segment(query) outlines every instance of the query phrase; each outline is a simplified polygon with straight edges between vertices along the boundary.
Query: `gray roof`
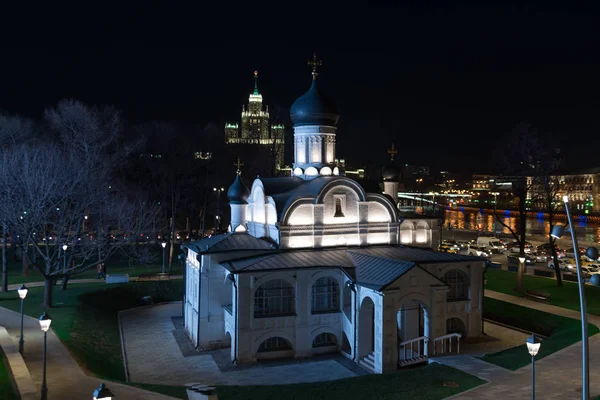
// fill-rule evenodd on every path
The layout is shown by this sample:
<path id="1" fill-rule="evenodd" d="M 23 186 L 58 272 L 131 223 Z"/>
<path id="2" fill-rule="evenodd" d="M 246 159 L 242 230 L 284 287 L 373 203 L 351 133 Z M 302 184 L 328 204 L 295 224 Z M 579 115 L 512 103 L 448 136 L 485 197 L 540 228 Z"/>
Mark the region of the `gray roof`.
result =
<path id="1" fill-rule="evenodd" d="M 256 238 L 244 232 L 224 233 L 226 234 L 217 235 L 197 241 L 188 243 L 184 243 L 181 247 L 190 249 L 198 253 L 204 253 L 203 254 L 229 251 L 266 250 L 274 250 L 278 247 L 276 245 L 265 240 Z"/>
<path id="2" fill-rule="evenodd" d="M 356 283 L 362 286 L 366 286 L 375 290 L 380 290 L 400 277 L 409 270 L 417 265 L 412 262 L 400 261 L 388 259 L 352 252 L 348 252 L 356 266 Z"/>
<path id="3" fill-rule="evenodd" d="M 335 268 L 340 269 L 359 284 L 376 290 L 380 290 L 386 287 L 412 268 L 420 268 L 416 263 L 483 261 L 482 258 L 433 251 L 429 249 L 409 247 L 397 245 L 395 246 L 380 246 L 340 248 L 307 249 L 299 250 L 279 250 L 269 254 L 258 255 L 235 259 L 223 263 L 231 272 L 238 273 L 285 270 L 293 270 L 309 268 Z"/>

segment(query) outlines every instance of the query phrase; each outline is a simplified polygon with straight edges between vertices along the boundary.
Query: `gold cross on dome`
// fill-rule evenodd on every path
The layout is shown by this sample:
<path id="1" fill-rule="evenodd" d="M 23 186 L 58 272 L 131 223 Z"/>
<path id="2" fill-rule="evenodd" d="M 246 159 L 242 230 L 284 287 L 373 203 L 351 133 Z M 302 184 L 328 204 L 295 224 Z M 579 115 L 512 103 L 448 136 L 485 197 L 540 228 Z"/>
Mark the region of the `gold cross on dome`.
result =
<path id="1" fill-rule="evenodd" d="M 312 60 L 310 60 L 308 61 L 308 65 L 312 67 L 313 71 L 312 73 L 313 77 L 315 80 L 318 74 L 317 71 L 317 67 L 322 66 L 322 61 L 317 59 L 316 53 L 313 53 L 313 55 Z"/>
<path id="2" fill-rule="evenodd" d="M 393 161 L 396 154 L 398 154 L 398 152 L 395 148 L 395 144 L 393 142 L 392 145 L 390 149 L 388 149 L 388 153 L 391 157 L 391 161 Z"/>
<path id="3" fill-rule="evenodd" d="M 236 162 L 233 164 L 236 168 L 237 169 L 236 172 L 238 174 L 242 173 L 241 172 L 240 168 L 243 166 L 244 166 L 244 164 L 240 159 L 239 157 L 238 157 Z"/>

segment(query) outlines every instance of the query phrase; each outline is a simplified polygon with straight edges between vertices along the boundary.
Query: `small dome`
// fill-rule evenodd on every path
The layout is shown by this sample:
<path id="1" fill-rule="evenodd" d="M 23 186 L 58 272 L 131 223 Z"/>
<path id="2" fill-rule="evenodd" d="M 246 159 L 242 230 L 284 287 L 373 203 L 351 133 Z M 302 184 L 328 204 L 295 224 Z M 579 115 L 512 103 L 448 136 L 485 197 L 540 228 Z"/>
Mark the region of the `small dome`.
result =
<path id="1" fill-rule="evenodd" d="M 315 79 L 313 79 L 312 85 L 308 91 L 294 102 L 290 110 L 290 116 L 294 126 L 313 125 L 336 126 L 339 118 L 339 113 L 335 104 L 332 100 L 323 95 L 319 90 Z"/>
<path id="2" fill-rule="evenodd" d="M 246 201 L 250 193 L 249 189 L 245 186 L 241 179 L 239 174 L 237 174 L 235 180 L 232 185 L 228 188 L 227 195 L 230 203 L 237 204 L 246 204 Z"/>
<path id="3" fill-rule="evenodd" d="M 382 172 L 382 176 L 384 183 L 385 181 L 392 182 L 397 182 L 399 181 L 401 176 L 401 172 L 399 168 L 392 164 L 389 164 L 383 168 Z"/>

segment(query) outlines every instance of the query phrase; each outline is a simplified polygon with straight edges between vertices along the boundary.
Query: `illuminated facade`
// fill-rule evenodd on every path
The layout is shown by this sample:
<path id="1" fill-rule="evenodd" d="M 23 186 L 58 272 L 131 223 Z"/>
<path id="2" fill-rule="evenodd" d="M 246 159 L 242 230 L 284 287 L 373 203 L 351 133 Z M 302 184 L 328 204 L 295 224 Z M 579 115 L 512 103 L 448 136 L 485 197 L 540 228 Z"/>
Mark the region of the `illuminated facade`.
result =
<path id="1" fill-rule="evenodd" d="M 182 245 L 187 249 L 185 312 L 185 329 L 197 348 L 229 347 L 232 362 L 249 363 L 264 359 L 305 357 L 330 352 L 339 352 L 373 372 L 380 373 L 427 361 L 429 356 L 446 352 L 451 341 L 455 349 L 461 337 L 477 337 L 481 332 L 484 260 L 477 258 L 433 251 L 439 245 L 439 220 L 423 216 L 400 216 L 394 199 L 379 193 L 367 193 L 357 182 L 324 169 L 333 167 L 335 148 L 324 144 L 335 143 L 335 125 L 329 105 L 315 104 L 313 100 L 292 109 L 296 140 L 295 176 L 274 178 L 256 178 L 249 189 L 243 182 L 239 171 L 227 193 L 231 209 L 231 222 L 228 233 Z"/>
<path id="2" fill-rule="evenodd" d="M 554 196 L 554 200 L 557 204 L 556 208 L 559 210 L 564 209 L 562 205 L 562 199 L 564 195 L 568 195 L 572 210 L 577 213 L 586 214 L 592 212 L 600 212 L 600 171 L 588 171 L 587 173 L 558 175 L 551 176 L 549 179 L 550 190 Z M 532 209 L 543 210 L 547 208 L 546 200 L 547 196 L 547 191 L 543 189 L 548 186 L 544 184 L 544 179 L 533 177 L 527 177 L 528 190 L 527 197 Z"/>
<path id="3" fill-rule="evenodd" d="M 283 168 L 284 129 L 284 125 L 280 124 L 270 124 L 270 117 L 267 105 L 263 110 L 263 98 L 258 89 L 258 72 L 254 71 L 255 82 L 254 91 L 250 94 L 248 106 L 243 106 L 241 117 L 241 124 L 227 122 L 225 125 L 225 141 L 226 145 L 257 145 L 269 148 L 271 153 L 274 157 L 277 169 Z"/>

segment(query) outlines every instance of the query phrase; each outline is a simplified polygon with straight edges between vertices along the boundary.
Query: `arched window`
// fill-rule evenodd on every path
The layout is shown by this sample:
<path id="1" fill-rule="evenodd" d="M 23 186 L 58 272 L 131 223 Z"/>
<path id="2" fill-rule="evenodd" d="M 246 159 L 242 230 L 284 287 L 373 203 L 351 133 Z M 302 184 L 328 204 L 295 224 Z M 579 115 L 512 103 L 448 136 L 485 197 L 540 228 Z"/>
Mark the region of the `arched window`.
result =
<path id="1" fill-rule="evenodd" d="M 444 275 L 443 280 L 449 287 L 449 291 L 447 293 L 447 301 L 460 301 L 469 300 L 469 286 L 468 279 L 465 273 L 456 269 L 452 269 Z"/>
<path id="2" fill-rule="evenodd" d="M 464 325 L 461 319 L 457 318 L 448 318 L 446 324 L 446 333 L 448 334 L 455 333 L 459 333 L 461 334 L 463 339 L 464 339 L 466 334 L 466 330 Z"/>
<path id="3" fill-rule="evenodd" d="M 289 341 L 284 338 L 280 337 L 272 337 L 262 342 L 257 352 L 259 353 L 277 351 L 284 351 L 293 350 L 292 346 Z"/>
<path id="4" fill-rule="evenodd" d="M 312 346 L 313 348 L 317 347 L 336 346 L 337 346 L 337 339 L 335 335 L 331 333 L 322 333 L 317 336 L 314 338 Z"/>
<path id="5" fill-rule="evenodd" d="M 254 302 L 254 317 L 265 317 L 287 315 L 294 313 L 294 289 L 289 283 L 281 279 L 276 279 L 267 282 L 260 286 L 255 293 Z"/>
<path id="6" fill-rule="evenodd" d="M 400 230 L 400 240 L 402 244 L 408 244 L 412 243 L 412 230 L 411 226 L 407 223 L 408 224 L 402 224 Z"/>
<path id="7" fill-rule="evenodd" d="M 339 287 L 335 279 L 328 277 L 318 278 L 312 288 L 312 313 L 339 311 Z"/>
<path id="8" fill-rule="evenodd" d="M 334 217 L 343 217 L 345 216 L 342 210 L 342 199 L 340 198 L 336 198 L 335 201 L 335 212 Z"/>

